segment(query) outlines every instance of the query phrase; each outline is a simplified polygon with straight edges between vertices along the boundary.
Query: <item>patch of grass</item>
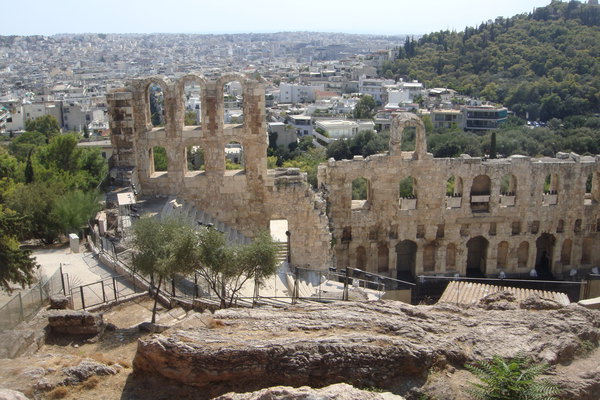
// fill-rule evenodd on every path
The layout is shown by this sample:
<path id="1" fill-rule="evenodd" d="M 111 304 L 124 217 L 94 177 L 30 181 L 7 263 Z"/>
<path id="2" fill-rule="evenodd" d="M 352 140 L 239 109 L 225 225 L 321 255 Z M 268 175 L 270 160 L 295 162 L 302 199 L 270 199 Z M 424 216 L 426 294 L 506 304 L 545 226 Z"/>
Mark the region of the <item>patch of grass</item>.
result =
<path id="1" fill-rule="evenodd" d="M 386 391 L 384 389 L 372 386 L 367 386 L 369 387 L 362 387 L 361 389 L 365 391 L 381 393 Z"/>
<path id="2" fill-rule="evenodd" d="M 96 376 L 92 376 L 82 383 L 82 387 L 87 390 L 89 390 L 93 389 L 98 385 L 100 381 L 98 377 Z"/>
<path id="3" fill-rule="evenodd" d="M 131 363 L 129 361 L 122 359 L 121 358 L 118 362 L 118 364 L 122 366 L 122 367 L 127 369 L 131 368 Z"/>
<path id="4" fill-rule="evenodd" d="M 53 399 L 60 399 L 65 398 L 69 393 L 69 389 L 64 386 L 59 386 L 55 388 L 48 392 L 48 398 Z"/>
<path id="5" fill-rule="evenodd" d="M 575 354 L 579 357 L 585 358 L 589 357 L 594 350 L 598 347 L 598 344 L 593 342 L 592 341 L 583 339 L 584 340 L 580 340 L 580 345 Z"/>
<path id="6" fill-rule="evenodd" d="M 115 362 L 108 358 L 103 354 L 99 353 L 95 353 L 91 355 L 88 357 L 99 363 L 101 363 L 107 365 L 113 365 L 114 363 Z"/>

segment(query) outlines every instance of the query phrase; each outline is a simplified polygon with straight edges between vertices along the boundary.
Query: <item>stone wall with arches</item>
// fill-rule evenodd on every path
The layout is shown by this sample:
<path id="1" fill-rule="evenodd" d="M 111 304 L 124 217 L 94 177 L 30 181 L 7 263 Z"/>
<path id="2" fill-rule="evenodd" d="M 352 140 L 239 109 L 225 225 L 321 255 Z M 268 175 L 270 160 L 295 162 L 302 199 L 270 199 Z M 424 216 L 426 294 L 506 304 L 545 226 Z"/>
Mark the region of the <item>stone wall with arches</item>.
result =
<path id="1" fill-rule="evenodd" d="M 400 113 L 394 117 L 388 153 L 337 161 L 332 159 L 319 167 L 318 184 L 327 194 L 330 223 L 336 244 L 334 250 L 338 266 L 363 266 L 370 272 L 386 271 L 387 275 L 400 278 L 419 275 L 506 276 L 531 274 L 541 276 L 568 277 L 572 269 L 588 269 L 600 265 L 600 156 L 593 157 L 559 153 L 556 158 L 536 158 L 517 156 L 501 159 L 474 158 L 464 155 L 458 158 L 434 158 L 426 152 L 425 129 L 419 117 L 413 114 Z M 359 177 L 367 179 L 369 187 L 368 207 L 352 207 L 351 182 Z M 416 127 L 415 151 L 400 151 L 402 130 L 410 126 Z M 408 176 L 413 178 L 412 196 L 403 195 L 398 183 Z M 388 260 L 388 269 L 382 268 L 382 260 Z M 385 248 L 390 253 L 383 258 L 381 252 Z M 344 236 L 351 239 L 336 240 Z"/>
<path id="2" fill-rule="evenodd" d="M 144 195 L 175 195 L 187 201 L 221 221 L 251 237 L 260 229 L 268 229 L 270 219 L 285 218 L 289 224 L 292 264 L 315 269 L 325 269 L 331 264 L 330 235 L 323 202 L 307 183 L 306 177 L 297 170 L 267 170 L 267 154 L 268 138 L 266 128 L 264 88 L 262 83 L 241 74 L 227 74 L 215 79 L 208 79 L 200 75 L 189 74 L 176 79 L 153 77 L 131 80 L 126 87 L 107 95 L 112 135 L 111 139 L 115 152 L 111 161 L 114 175 L 122 171 L 128 171 L 130 180 L 138 183 L 138 191 Z M 244 122 L 228 125 L 224 121 L 224 85 L 238 81 L 242 88 Z M 185 85 L 193 85 L 200 90 L 200 120 L 198 125 L 185 127 Z M 161 91 L 162 123 L 156 126 L 152 121 L 150 97 L 152 91 Z M 166 172 L 154 169 L 154 154 L 157 148 L 165 149 L 167 164 Z M 202 168 L 189 168 L 187 159 L 192 150 L 201 150 Z M 239 169 L 227 169 L 226 165 L 233 166 L 234 162 L 226 162 L 226 157 L 239 163 Z M 227 152 L 234 150 L 238 152 L 235 157 L 228 157 Z"/>
<path id="3" fill-rule="evenodd" d="M 556 158 L 535 158 L 520 156 L 490 160 L 463 155 L 457 158 L 434 158 L 428 153 L 424 126 L 419 117 L 409 113 L 397 114 L 392 121 L 389 149 L 386 153 L 340 161 L 330 160 L 318 167 L 318 192 L 310 188 L 304 175 L 297 170 L 268 170 L 264 90 L 263 83 L 240 74 L 228 74 L 214 80 L 191 74 L 172 80 L 160 77 L 133 79 L 128 86 L 107 95 L 114 152 L 112 162 L 114 174 L 139 183 L 138 191 L 146 195 L 177 195 L 251 237 L 260 228 L 268 229 L 270 219 L 287 219 L 291 234 L 292 264 L 317 269 L 325 269 L 333 263 L 339 267 L 351 266 L 399 278 L 410 278 L 422 274 L 436 275 L 507 276 L 533 273 L 542 276 L 568 277 L 572 269 L 590 269 L 600 264 L 600 157 L 558 153 Z M 239 81 L 243 103 L 243 122 L 227 125 L 224 120 L 225 84 Z M 199 88 L 201 108 L 199 126 L 185 126 L 184 91 L 189 83 Z M 150 108 L 150 92 L 161 91 L 163 126 L 154 126 Z M 226 169 L 227 144 L 235 143 L 243 153 L 236 160 L 244 160 L 239 170 Z M 186 157 L 190 148 L 202 150 L 202 168 L 188 168 Z M 415 151 L 401 151 L 403 132 L 409 128 L 415 131 Z M 167 171 L 156 171 L 153 164 L 154 150 L 163 148 L 167 159 Z M 366 198 L 352 199 L 353 182 L 365 187 Z"/>

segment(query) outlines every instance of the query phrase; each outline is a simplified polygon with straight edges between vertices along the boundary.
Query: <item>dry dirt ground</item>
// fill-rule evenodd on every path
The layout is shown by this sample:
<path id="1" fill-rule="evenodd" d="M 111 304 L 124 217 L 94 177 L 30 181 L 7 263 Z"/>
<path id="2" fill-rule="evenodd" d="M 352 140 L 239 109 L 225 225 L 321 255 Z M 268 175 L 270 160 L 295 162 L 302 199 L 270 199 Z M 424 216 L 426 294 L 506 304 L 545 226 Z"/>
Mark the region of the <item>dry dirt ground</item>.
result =
<path id="1" fill-rule="evenodd" d="M 152 334 L 139 332 L 137 324 L 151 319 L 152 301 L 145 297 L 112 308 L 104 312 L 104 321 L 116 325 L 115 331 L 106 331 L 99 340 L 93 343 L 55 338 L 47 341 L 36 352 L 13 359 L 0 359 L 0 388 L 19 390 L 32 399 L 79 399 L 84 400 L 111 399 L 184 399 L 207 398 L 195 388 L 188 388 L 164 379 L 140 376 L 133 373 L 131 366 L 136 350 L 138 338 Z M 462 392 L 468 381 L 474 381 L 473 375 L 464 370 L 449 368 L 431 371 L 426 387 L 428 394 L 423 393 L 419 399 L 439 400 L 468 398 L 455 394 Z M 227 330 L 232 328 L 215 324 L 209 313 L 195 314 L 193 318 L 185 318 L 186 314 L 182 309 L 166 310 L 159 306 L 159 316 L 157 322 L 186 329 L 193 329 L 195 325 L 203 329 L 210 328 Z M 110 366 L 117 370 L 117 374 L 105 376 L 94 376 L 79 384 L 63 386 L 59 384 L 65 377 L 63 368 L 77 365 L 86 358 Z M 566 379 L 594 369 L 600 360 L 600 351 L 597 347 L 568 365 L 557 365 L 549 374 Z M 37 317 L 42 325 L 45 319 L 43 313 Z"/>
<path id="2" fill-rule="evenodd" d="M 0 359 L 0 387 L 21 391 L 31 399 L 142 399 L 166 399 L 173 398 L 174 390 L 181 391 L 177 388 L 170 389 L 167 382 L 147 382 L 141 377 L 133 378 L 131 365 L 137 346 L 137 339 L 150 333 L 140 333 L 136 326 L 141 322 L 150 321 L 153 302 L 149 298 L 145 297 L 115 307 L 104 312 L 104 321 L 116 325 L 115 331 L 106 331 L 96 343 L 55 338 L 46 341 L 37 352 L 14 359 Z M 92 377 L 81 384 L 65 386 L 60 385 L 53 389 L 44 388 L 64 380 L 63 368 L 77 365 L 86 358 L 114 367 L 118 372 L 114 375 Z M 159 306 L 158 323 L 173 323 L 176 318 L 186 314 L 181 310 L 165 310 Z M 45 318 L 42 314 L 37 318 Z"/>

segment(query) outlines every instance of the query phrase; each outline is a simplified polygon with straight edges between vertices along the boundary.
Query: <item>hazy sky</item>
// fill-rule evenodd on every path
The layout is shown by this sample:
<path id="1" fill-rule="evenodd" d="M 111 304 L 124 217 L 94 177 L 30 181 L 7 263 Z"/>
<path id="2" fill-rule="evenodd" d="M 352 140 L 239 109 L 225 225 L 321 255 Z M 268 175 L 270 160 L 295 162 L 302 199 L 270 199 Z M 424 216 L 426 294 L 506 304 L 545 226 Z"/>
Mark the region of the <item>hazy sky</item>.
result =
<path id="1" fill-rule="evenodd" d="M 12 1 L 4 6 L 0 35 L 21 35 L 67 33 L 148 33 L 159 32 L 182 33 L 219 33 L 307 31 L 388 34 L 421 34 L 446 29 L 462 30 L 466 26 L 473 26 L 498 16 L 511 16 L 519 13 L 530 12 L 533 8 L 549 4 L 550 0 L 515 0 L 493 1 L 469 0 L 383 0 L 369 1 L 345 0 L 119 0 L 30 0 L 26 1 Z"/>

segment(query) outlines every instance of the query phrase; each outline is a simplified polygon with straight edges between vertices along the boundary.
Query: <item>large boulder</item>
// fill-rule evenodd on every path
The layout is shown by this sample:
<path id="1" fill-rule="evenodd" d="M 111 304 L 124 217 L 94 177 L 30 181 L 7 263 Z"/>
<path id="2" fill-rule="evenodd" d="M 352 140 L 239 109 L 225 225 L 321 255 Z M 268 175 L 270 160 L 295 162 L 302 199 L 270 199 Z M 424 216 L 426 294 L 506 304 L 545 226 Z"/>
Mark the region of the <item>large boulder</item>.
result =
<path id="1" fill-rule="evenodd" d="M 380 393 L 363 390 L 355 388 L 347 384 L 341 383 L 328 386 L 320 389 L 316 389 L 304 386 L 299 388 L 279 386 L 265 389 L 249 393 L 227 393 L 212 400 L 300 400 L 315 399 L 324 400 L 404 400 L 403 397 L 389 393 Z"/>
<path id="2" fill-rule="evenodd" d="M 448 366 L 463 368 L 465 363 L 490 358 L 494 355 L 513 358 L 519 351 L 552 364 L 571 361 L 584 341 L 597 343 L 600 338 L 600 313 L 573 305 L 554 310 L 484 310 L 479 307 L 463 308 L 448 304 L 432 306 L 411 306 L 397 301 L 365 303 L 340 302 L 327 305 L 319 304 L 291 306 L 286 309 L 232 309 L 216 311 L 215 317 L 225 322 L 219 329 L 209 329 L 203 323 L 193 328 L 186 324 L 186 330 L 173 329 L 168 335 L 155 335 L 139 341 L 133 364 L 135 371 L 147 376 L 162 376 L 186 385 L 196 386 L 214 396 L 231 391 L 242 392 L 280 385 L 320 387 L 341 382 L 349 383 L 357 387 L 378 387 L 402 394 L 424 380 L 431 368 L 442 369 Z"/>
<path id="3" fill-rule="evenodd" d="M 93 336 L 101 334 L 104 331 L 105 327 L 102 314 L 98 313 L 92 313 L 84 311 L 62 310 L 51 312 L 48 316 L 48 326 L 51 333 L 56 334 L 83 336 Z"/>
<path id="4" fill-rule="evenodd" d="M 0 400 L 28 400 L 28 397 L 27 397 L 21 392 L 13 390 L 5 389 L 0 389 Z"/>

